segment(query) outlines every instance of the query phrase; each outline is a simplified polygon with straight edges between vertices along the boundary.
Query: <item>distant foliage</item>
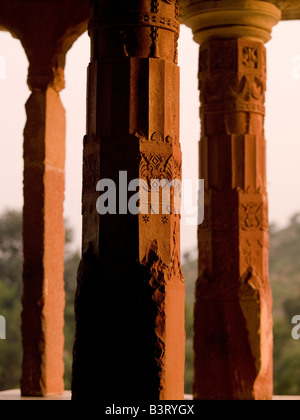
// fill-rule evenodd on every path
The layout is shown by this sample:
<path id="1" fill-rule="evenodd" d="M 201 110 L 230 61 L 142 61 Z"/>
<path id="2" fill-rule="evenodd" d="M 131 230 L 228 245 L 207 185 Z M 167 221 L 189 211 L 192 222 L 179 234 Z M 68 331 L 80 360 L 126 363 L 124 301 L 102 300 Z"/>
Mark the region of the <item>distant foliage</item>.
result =
<path id="1" fill-rule="evenodd" d="M 19 387 L 20 374 L 21 368 L 21 359 L 22 355 L 21 350 L 20 318 L 21 308 L 22 282 L 22 220 L 20 212 L 8 211 L 0 219 L 0 315 L 4 316 L 6 320 L 6 340 L 0 340 L 0 390 L 16 388 Z"/>
<path id="2" fill-rule="evenodd" d="M 293 340 L 291 335 L 292 327 L 291 320 L 296 315 L 300 315 L 300 215 L 298 214 L 291 218 L 288 228 L 279 230 L 278 228 L 270 232 L 270 278 L 273 295 L 274 342 L 274 393 L 280 395 L 300 395 L 300 340 Z"/>

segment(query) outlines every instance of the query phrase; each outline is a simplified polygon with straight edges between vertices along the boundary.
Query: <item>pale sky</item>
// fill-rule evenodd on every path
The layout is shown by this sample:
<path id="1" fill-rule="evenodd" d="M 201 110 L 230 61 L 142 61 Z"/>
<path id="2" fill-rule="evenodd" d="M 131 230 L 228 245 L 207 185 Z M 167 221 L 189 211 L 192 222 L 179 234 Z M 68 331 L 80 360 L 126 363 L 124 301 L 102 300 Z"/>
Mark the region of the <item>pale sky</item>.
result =
<path id="1" fill-rule="evenodd" d="M 267 44 L 268 56 L 268 80 L 266 130 L 268 161 L 268 182 L 270 211 L 270 221 L 284 227 L 292 215 L 300 210 L 300 65 L 300 36 L 300 21 L 282 22 L 273 30 L 273 39 Z M 0 212 L 8 208 L 21 209 L 23 204 L 22 189 L 23 167 L 22 154 L 23 130 L 26 119 L 24 105 L 30 93 L 26 84 L 28 62 L 19 42 L 12 38 L 8 33 L 0 32 L 0 194 Z M 89 38 L 85 33 L 75 44 L 67 56 L 66 77 L 66 90 L 61 94 L 67 115 L 67 134 L 66 187 L 65 214 L 75 232 L 75 245 L 79 250 L 81 243 L 81 194 L 82 140 L 85 133 L 86 71 L 89 60 Z M 191 31 L 182 26 L 179 48 L 179 64 L 181 68 L 181 140 L 183 155 L 183 177 L 198 179 L 198 143 L 200 136 L 198 80 L 197 82 L 198 46 L 193 42 Z M 182 223 L 182 251 L 190 250 L 196 247 L 196 227 L 187 227 Z M 5 80 L 3 72 L 1 56 L 5 58 L 6 68 Z"/>

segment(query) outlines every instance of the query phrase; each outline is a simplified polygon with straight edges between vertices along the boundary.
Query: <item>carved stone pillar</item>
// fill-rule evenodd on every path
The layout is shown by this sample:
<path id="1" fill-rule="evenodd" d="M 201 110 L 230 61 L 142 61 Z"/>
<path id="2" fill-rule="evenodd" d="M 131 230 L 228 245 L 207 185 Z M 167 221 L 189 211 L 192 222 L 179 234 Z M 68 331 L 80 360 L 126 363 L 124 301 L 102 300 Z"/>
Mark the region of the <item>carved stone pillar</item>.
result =
<path id="1" fill-rule="evenodd" d="M 65 179 L 65 111 L 60 100 L 59 92 L 64 85 L 62 69 L 58 69 L 54 77 L 50 78 L 34 74 L 36 69 L 31 67 L 29 82 L 32 93 L 26 105 L 27 121 L 24 133 L 24 194 L 23 227 L 24 258 L 22 327 L 23 345 L 23 361 L 21 387 L 23 396 L 41 396 L 62 393 L 64 389 L 63 376 L 64 372 L 63 355 L 64 338 L 63 334 L 64 316 L 64 231 L 63 210 Z"/>
<path id="2" fill-rule="evenodd" d="M 146 206 L 148 213 L 130 214 L 124 196 L 130 198 L 134 192 L 127 192 L 130 181 L 138 178 L 145 181 L 146 189 L 150 187 L 151 181 L 181 179 L 181 153 L 179 141 L 179 70 L 177 66 L 177 44 L 179 35 L 178 0 L 134 0 L 130 2 L 105 0 L 93 2 L 90 32 L 92 47 L 92 59 L 89 67 L 87 135 L 84 140 L 83 191 L 83 256 L 78 275 L 78 288 L 76 296 L 76 333 L 73 370 L 73 399 L 85 399 L 94 393 L 98 395 L 100 385 L 102 397 L 107 400 L 138 399 L 183 399 L 184 351 L 185 343 L 184 320 L 184 282 L 180 266 L 180 214 L 163 214 L 159 209 Z M 96 206 L 99 194 L 96 190 L 97 181 L 107 179 L 115 181 L 118 199 L 116 209 L 109 214 L 99 215 Z M 119 180 L 120 171 L 125 172 L 128 180 Z M 140 210 L 146 208 L 140 193 Z"/>
<path id="3" fill-rule="evenodd" d="M 264 133 L 266 74 L 266 53 L 264 42 L 269 40 L 272 27 L 280 18 L 280 11 L 272 4 L 262 1 L 222 1 L 217 2 L 187 1 L 183 10 L 184 22 L 193 29 L 195 40 L 201 44 L 199 66 L 199 83 L 201 102 L 200 177 L 205 179 L 205 221 L 199 228 L 199 276 L 196 286 L 195 321 L 195 370 L 194 399 L 271 399 L 273 394 L 272 335 L 272 318 L 271 314 L 272 300 L 268 276 L 268 207 L 266 181 L 266 145 Z"/>

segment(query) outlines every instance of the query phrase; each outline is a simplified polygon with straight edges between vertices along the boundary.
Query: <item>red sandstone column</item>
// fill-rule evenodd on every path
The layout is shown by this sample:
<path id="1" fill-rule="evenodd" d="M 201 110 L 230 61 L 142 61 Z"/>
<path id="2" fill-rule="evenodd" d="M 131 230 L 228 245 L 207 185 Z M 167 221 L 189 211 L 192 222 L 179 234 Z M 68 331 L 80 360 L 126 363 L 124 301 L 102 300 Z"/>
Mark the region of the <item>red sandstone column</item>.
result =
<path id="1" fill-rule="evenodd" d="M 64 388 L 63 379 L 64 368 L 63 361 L 64 287 L 63 277 L 64 263 L 64 225 L 63 221 L 65 142 L 65 113 L 58 93 L 64 88 L 64 76 L 65 56 L 76 40 L 87 28 L 87 22 L 89 15 L 89 0 L 29 1 L 12 0 L 8 1 L 0 0 L 0 15 L 1 27 L 5 28 L 20 40 L 30 63 L 28 81 L 32 93 L 26 105 L 27 121 L 24 133 L 24 226 L 23 242 L 24 248 L 24 280 L 22 326 L 23 345 L 24 351 L 21 386 L 22 394 L 26 396 L 42 396 L 62 393 Z"/>
<path id="2" fill-rule="evenodd" d="M 31 67 L 29 77 L 29 83 L 32 93 L 26 105 L 27 121 L 24 133 L 24 200 L 23 223 L 23 242 L 24 254 L 22 332 L 23 340 L 23 358 L 21 388 L 22 396 L 43 396 L 62 393 L 64 389 L 63 376 L 64 372 L 63 355 L 64 338 L 63 334 L 64 316 L 64 241 L 65 237 L 64 230 L 63 210 L 65 179 L 65 112 L 59 96 L 59 91 L 64 87 L 63 70 L 59 68 L 51 78 L 34 74 L 36 69 Z"/>
<path id="3" fill-rule="evenodd" d="M 182 399 L 184 394 L 184 353 L 185 343 L 184 320 L 184 282 L 180 266 L 180 214 L 152 213 L 149 206 L 149 214 L 130 214 L 118 200 L 115 214 L 99 215 L 95 207 L 100 193 L 96 191 L 97 181 L 107 178 L 116 182 L 118 196 L 125 193 L 129 182 L 137 177 L 144 180 L 148 189 L 152 180 L 181 178 L 181 153 L 179 141 L 179 70 L 177 66 L 177 45 L 179 33 L 178 0 L 148 0 L 127 2 L 106 0 L 93 2 L 93 16 L 90 23 L 90 32 L 92 44 L 92 59 L 89 67 L 87 136 L 84 141 L 83 162 L 83 256 L 78 275 L 78 287 L 75 304 L 77 325 L 74 352 L 73 379 L 73 399 L 83 399 L 98 395 L 107 400 L 138 399 Z M 128 183 L 119 182 L 119 171 L 127 171 Z M 144 199 L 140 196 L 140 205 L 145 207 Z M 128 200 L 133 193 L 128 192 Z"/>
<path id="4" fill-rule="evenodd" d="M 186 2 L 183 12 L 186 24 L 194 29 L 195 40 L 201 44 L 199 67 L 199 81 L 201 109 L 200 177 L 205 179 L 205 221 L 199 228 L 199 276 L 196 286 L 195 321 L 195 337 L 194 341 L 195 359 L 194 399 L 271 399 L 273 395 L 273 368 L 272 353 L 273 345 L 271 309 L 272 299 L 268 276 L 268 207 L 266 181 L 266 145 L 264 133 L 266 74 L 266 54 L 264 43 L 269 40 L 272 27 L 280 18 L 280 12 L 274 5 L 261 1 L 222 1 L 216 2 Z"/>

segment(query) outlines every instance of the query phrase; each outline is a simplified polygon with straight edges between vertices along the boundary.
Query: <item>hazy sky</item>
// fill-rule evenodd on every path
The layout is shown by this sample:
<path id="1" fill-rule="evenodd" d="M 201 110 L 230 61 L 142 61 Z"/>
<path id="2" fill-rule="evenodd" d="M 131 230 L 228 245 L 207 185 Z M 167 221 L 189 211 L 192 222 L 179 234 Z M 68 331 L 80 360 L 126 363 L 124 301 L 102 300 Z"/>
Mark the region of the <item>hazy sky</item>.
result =
<path id="1" fill-rule="evenodd" d="M 284 226 L 293 214 L 300 211 L 300 22 L 281 22 L 273 31 L 273 39 L 267 44 L 268 54 L 268 80 L 266 130 L 266 136 L 268 143 L 268 180 L 270 211 L 270 221 Z M 0 58 L 0 164 L 0 212 L 8 208 L 22 208 L 23 203 L 22 190 L 23 167 L 22 156 L 23 129 L 26 121 L 24 105 L 30 93 L 26 85 L 27 71 L 27 60 L 19 42 L 3 31 L 0 35 L 0 55 L 5 58 L 6 68 L 5 80 Z M 85 34 L 76 43 L 67 56 L 66 77 L 67 86 L 61 96 L 67 113 L 67 143 L 65 215 L 76 232 L 75 243 L 79 249 L 81 241 L 81 186 L 82 140 L 85 133 L 86 68 L 89 61 L 89 37 Z M 183 177 L 198 179 L 198 143 L 200 136 L 199 105 L 197 85 L 198 46 L 193 42 L 191 31 L 183 26 L 179 48 L 179 64 L 181 68 L 181 139 L 183 155 Z M 196 228 L 186 227 L 183 222 L 182 231 L 182 249 L 188 250 L 196 247 Z"/>

